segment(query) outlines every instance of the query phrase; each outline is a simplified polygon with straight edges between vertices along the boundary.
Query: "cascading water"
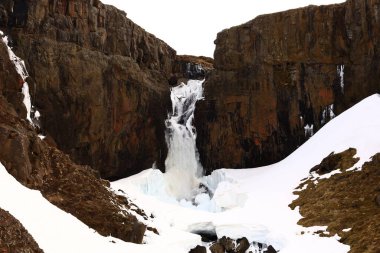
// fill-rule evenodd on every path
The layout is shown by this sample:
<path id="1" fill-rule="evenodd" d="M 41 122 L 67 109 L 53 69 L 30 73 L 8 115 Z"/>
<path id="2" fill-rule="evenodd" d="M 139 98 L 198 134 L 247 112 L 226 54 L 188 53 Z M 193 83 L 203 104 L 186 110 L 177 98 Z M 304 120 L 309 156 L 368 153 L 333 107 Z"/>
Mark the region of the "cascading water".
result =
<path id="1" fill-rule="evenodd" d="M 23 102 L 27 111 L 27 114 L 26 119 L 35 127 L 34 118 L 37 122 L 40 115 L 40 113 L 33 108 L 29 91 L 29 86 L 26 80 L 29 75 L 26 69 L 24 61 L 15 54 L 9 45 L 8 38 L 8 37 L 3 35 L 5 34 L 1 30 L 0 32 L 0 37 L 2 41 L 6 46 L 8 50 L 9 57 L 10 59 L 13 63 L 17 72 L 21 77 L 23 81 L 22 94 L 23 92 L 24 97 Z M 33 111 L 34 115 L 31 115 Z"/>
<path id="2" fill-rule="evenodd" d="M 171 89 L 172 112 L 169 115 L 165 123 L 167 128 L 166 133 L 166 139 L 168 146 L 168 155 L 165 163 L 166 169 L 165 178 L 167 185 L 167 192 L 178 199 L 190 199 L 196 192 L 199 187 L 200 179 L 203 173 L 203 169 L 199 161 L 198 154 L 196 147 L 196 131 L 192 123 L 193 122 L 195 106 L 196 102 L 202 98 L 203 89 L 202 85 L 204 81 L 194 80 L 189 80 L 187 84 L 182 83 L 178 86 Z"/>

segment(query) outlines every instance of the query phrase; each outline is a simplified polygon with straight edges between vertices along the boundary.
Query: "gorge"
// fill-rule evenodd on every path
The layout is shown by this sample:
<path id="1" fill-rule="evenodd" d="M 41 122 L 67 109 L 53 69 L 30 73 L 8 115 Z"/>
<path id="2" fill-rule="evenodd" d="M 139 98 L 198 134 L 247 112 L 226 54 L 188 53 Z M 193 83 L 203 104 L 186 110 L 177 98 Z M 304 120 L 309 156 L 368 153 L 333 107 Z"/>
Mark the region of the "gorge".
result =
<path id="1" fill-rule="evenodd" d="M 97 240 L 84 232 L 83 252 L 98 252 L 109 247 L 110 253 L 125 249 L 141 252 L 188 252 L 198 245 L 214 253 L 217 247 L 236 253 L 242 241 L 248 241 L 248 247 L 241 251 L 269 252 L 270 248 L 286 252 L 321 252 L 329 248 L 339 252 L 360 252 L 367 246 L 369 252 L 377 252 L 378 183 L 376 183 L 379 146 L 378 95 L 372 95 L 380 92 L 379 35 L 379 0 L 349 0 L 345 3 L 326 6 L 311 6 L 258 17 L 244 24 L 224 30 L 217 35 L 214 58 L 178 55 L 174 49 L 131 21 L 125 12 L 96 0 L 1 0 L 0 5 L 0 133 L 1 190 L 0 211 L 6 207 L 18 209 L 18 205 L 9 205 L 8 191 L 41 193 L 43 197 L 35 199 L 48 210 L 51 206 L 46 200 L 75 217 L 83 224 L 96 231 Z M 331 196 L 323 195 L 325 189 L 330 191 L 337 206 L 351 208 L 352 203 L 369 213 L 373 219 L 363 219 L 370 229 L 365 230 L 340 208 L 329 202 L 330 208 L 348 219 L 338 224 L 326 219 L 312 217 L 308 199 L 318 199 L 310 189 L 315 188 L 324 204 Z M 309 170 L 334 152 L 339 153 L 349 148 L 357 148 L 357 161 L 346 168 L 335 167 L 333 174 L 321 175 L 309 174 Z M 58 246 L 42 242 L 47 233 L 35 241 L 28 239 L 33 248 L 47 252 L 75 252 L 75 245 Z M 358 203 L 350 192 L 334 188 L 333 183 L 348 177 L 355 186 L 366 182 Z M 98 249 L 85 246 L 104 239 Z M 201 242 L 201 236 L 215 238 L 209 243 Z M 6 212 L 1 212 L 0 218 L 12 221 Z M 67 219 L 68 227 L 76 227 L 76 221 Z M 25 217 L 26 224 L 20 220 L 27 230 L 33 227 Z M 317 227 L 306 228 L 296 225 L 299 220 L 304 224 Z M 302 197 L 291 205 L 295 212 L 289 208 L 296 194 Z M 141 248 L 124 242 L 145 243 Z M 5 244 L 0 233 L 0 252 Z M 362 167 L 369 179 L 359 175 Z M 67 230 L 62 238 L 70 238 Z M 13 252 L 7 245 L 4 252 Z M 307 248 L 311 244 L 316 245 L 314 249 Z"/>

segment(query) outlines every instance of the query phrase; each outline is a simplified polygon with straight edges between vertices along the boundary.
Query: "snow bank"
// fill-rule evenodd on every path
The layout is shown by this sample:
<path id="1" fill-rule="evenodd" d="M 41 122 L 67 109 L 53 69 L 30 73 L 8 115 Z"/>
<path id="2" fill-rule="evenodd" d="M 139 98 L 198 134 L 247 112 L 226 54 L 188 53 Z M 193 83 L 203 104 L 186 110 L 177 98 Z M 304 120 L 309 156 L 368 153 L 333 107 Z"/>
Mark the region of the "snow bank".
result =
<path id="1" fill-rule="evenodd" d="M 288 206 L 297 196 L 293 195 L 294 190 L 304 178 L 309 176 L 309 170 L 332 152 L 341 152 L 350 147 L 356 148 L 358 152 L 357 156 L 361 158 L 355 167 L 359 167 L 373 155 L 380 151 L 380 100 L 380 95 L 376 94 L 364 100 L 349 110 L 330 121 L 307 142 L 288 157 L 279 163 L 260 168 L 232 170 L 225 169 L 217 170 L 210 176 L 202 178 L 201 182 L 208 188 L 213 197 L 198 194 L 194 203 L 206 208 L 198 208 L 193 204 L 186 205 L 173 199 L 167 202 L 161 199 L 168 199 L 166 193 L 157 189 L 163 181 L 159 180 L 151 180 L 158 175 L 152 176 L 152 171 L 143 172 L 138 175 L 112 183 L 113 189 L 123 189 L 141 207 L 156 217 L 151 221 L 164 235 L 168 231 L 194 232 L 201 231 L 216 234 L 220 237 L 225 235 L 235 239 L 246 237 L 250 241 L 255 241 L 271 245 L 283 253 L 294 253 L 301 252 L 318 253 L 322 252 L 335 253 L 349 252 L 350 247 L 338 242 L 339 237 L 323 238 L 312 233 L 324 228 L 304 228 L 297 225 L 297 221 L 302 218 L 297 209 L 293 212 Z M 159 241 L 164 238 L 154 238 L 153 242 Z M 141 187 L 141 181 L 148 185 Z M 153 243 L 150 238 L 147 243 Z M 141 188 L 150 190 L 141 191 Z"/>

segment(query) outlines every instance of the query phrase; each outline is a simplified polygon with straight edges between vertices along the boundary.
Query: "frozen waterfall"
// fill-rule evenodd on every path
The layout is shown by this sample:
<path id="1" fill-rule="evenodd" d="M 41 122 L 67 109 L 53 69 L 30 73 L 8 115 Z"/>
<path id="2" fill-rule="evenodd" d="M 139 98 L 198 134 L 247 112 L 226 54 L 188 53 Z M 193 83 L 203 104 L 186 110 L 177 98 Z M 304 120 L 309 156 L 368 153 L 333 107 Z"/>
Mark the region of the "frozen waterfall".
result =
<path id="1" fill-rule="evenodd" d="M 168 146 L 168 155 L 165 162 L 166 170 L 165 177 L 167 184 L 167 192 L 178 199 L 188 199 L 195 195 L 198 188 L 203 169 L 199 161 L 198 152 L 196 146 L 196 131 L 192 123 L 193 122 L 195 106 L 196 102 L 202 98 L 203 89 L 202 85 L 204 81 L 196 80 L 189 80 L 187 84 L 182 83 L 178 86 L 171 89 L 172 112 L 169 115 L 165 123 L 167 128 L 166 133 L 166 139 Z"/>

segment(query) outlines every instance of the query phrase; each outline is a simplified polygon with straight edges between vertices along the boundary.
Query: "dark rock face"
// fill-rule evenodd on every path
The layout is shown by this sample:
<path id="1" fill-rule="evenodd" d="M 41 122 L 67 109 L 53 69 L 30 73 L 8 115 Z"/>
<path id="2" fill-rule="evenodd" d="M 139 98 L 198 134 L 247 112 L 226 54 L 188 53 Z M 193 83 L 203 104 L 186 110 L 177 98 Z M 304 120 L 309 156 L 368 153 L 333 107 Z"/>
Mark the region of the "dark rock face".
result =
<path id="1" fill-rule="evenodd" d="M 45 198 L 65 211 L 72 214 L 89 226 L 105 236 L 110 235 L 129 242 L 141 243 L 146 229 L 145 225 L 141 223 L 132 215 L 125 211 L 132 208 L 138 210 L 130 201 L 110 191 L 108 182 L 100 179 L 98 174 L 88 166 L 81 166 L 74 163 L 69 157 L 39 138 L 34 128 L 25 120 L 26 110 L 22 102 L 23 98 L 21 90 L 22 79 L 18 75 L 1 40 L 0 48 L 0 161 L 11 175 L 15 177 L 18 181 L 27 187 L 41 191 Z M 11 250 L 10 252 L 24 252 Z"/>
<path id="2" fill-rule="evenodd" d="M 222 167 L 236 168 L 257 166 L 276 162 L 292 152 L 307 139 L 311 132 L 304 129 L 313 126 L 314 132 L 319 129 L 335 114 L 340 113 L 367 96 L 380 91 L 379 81 L 380 76 L 379 59 L 380 18 L 378 12 L 380 1 L 371 1 L 360 0 L 347 2 L 343 4 L 318 7 L 314 6 L 273 14 L 260 16 L 245 24 L 222 31 L 216 40 L 214 69 L 205 83 L 205 100 L 198 103 L 195 117 L 198 134 L 197 144 L 203 166 L 209 171 Z"/>
<path id="3" fill-rule="evenodd" d="M 206 57 L 198 57 L 186 55 L 177 55 L 175 63 L 173 66 L 173 75 L 170 79 L 170 85 L 175 86 L 182 82 L 186 83 L 186 80 L 192 79 L 196 79 L 200 80 L 205 79 L 208 74 L 213 70 L 213 59 Z"/>
<path id="4" fill-rule="evenodd" d="M 43 252 L 33 238 L 18 220 L 13 217 L 12 215 L 0 208 L 0 252 L 9 253 L 27 253 L 31 252 L 36 253 L 43 253 Z"/>
<path id="5" fill-rule="evenodd" d="M 118 178 L 135 173 L 152 166 L 155 161 L 158 167 L 162 168 L 167 151 L 164 135 L 164 120 L 167 115 L 167 109 L 170 105 L 168 82 L 172 72 L 176 52 L 165 43 L 148 33 L 128 19 L 125 13 L 111 6 L 103 5 L 100 1 L 90 0 L 16 1 L 6 0 L 1 3 L 7 15 L 7 29 L 3 27 L 10 34 L 16 54 L 25 60 L 31 78 L 30 83 L 33 103 L 41 113 L 41 122 L 43 130 L 54 139 L 59 148 L 70 155 L 78 163 L 89 165 L 100 171 L 102 176 L 108 178 Z M 10 12 L 10 5 L 14 5 L 14 13 Z"/>

